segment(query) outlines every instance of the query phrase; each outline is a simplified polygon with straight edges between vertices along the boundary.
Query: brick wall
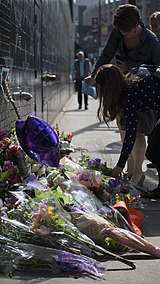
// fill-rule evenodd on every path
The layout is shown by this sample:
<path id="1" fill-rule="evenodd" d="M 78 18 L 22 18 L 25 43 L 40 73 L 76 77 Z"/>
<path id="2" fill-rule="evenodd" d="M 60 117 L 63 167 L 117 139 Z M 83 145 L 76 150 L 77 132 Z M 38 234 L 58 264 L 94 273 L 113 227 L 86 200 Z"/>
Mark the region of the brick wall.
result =
<path id="1" fill-rule="evenodd" d="M 66 102 L 69 98 L 72 92 L 72 85 L 69 75 L 74 56 L 74 25 L 72 17 L 72 1 L 62 0 L 14 0 L 10 1 L 6 0 L 0 0 L 0 71 L 5 68 L 9 69 L 8 85 L 11 92 L 28 92 L 34 97 L 28 101 L 17 97 L 15 104 L 22 119 L 26 119 L 27 115 L 35 115 L 40 117 L 51 124 Z M 0 90 L 0 130 L 5 130 L 15 125 L 15 120 L 18 119 L 11 103 L 8 103 Z M 42 77 L 46 74 L 55 75 L 57 76 L 55 81 L 42 81 Z"/>

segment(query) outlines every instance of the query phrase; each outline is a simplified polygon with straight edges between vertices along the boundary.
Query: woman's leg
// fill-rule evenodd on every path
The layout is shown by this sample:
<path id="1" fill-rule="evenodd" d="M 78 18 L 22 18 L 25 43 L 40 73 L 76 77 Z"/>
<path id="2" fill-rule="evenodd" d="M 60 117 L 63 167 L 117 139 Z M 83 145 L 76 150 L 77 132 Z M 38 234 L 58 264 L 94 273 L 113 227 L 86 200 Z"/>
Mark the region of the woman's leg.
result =
<path id="1" fill-rule="evenodd" d="M 132 182 L 140 186 L 142 186 L 144 181 L 144 174 L 142 170 L 142 166 L 144 161 L 146 148 L 146 139 L 144 134 L 137 132 L 137 135 L 135 143 L 131 155 L 132 160 L 128 162 L 132 162 L 132 166 L 133 170 L 131 181 Z M 131 168 L 131 165 L 130 166 Z"/>
<path id="2" fill-rule="evenodd" d="M 134 163 L 133 154 L 131 153 L 127 161 L 127 170 L 126 168 L 127 175 L 129 178 L 130 179 L 132 177 L 134 169 L 132 168 L 134 168 L 133 165 Z M 125 135 L 125 130 L 123 130 L 119 128 L 121 140 L 122 142 L 123 143 Z"/>
<path id="3" fill-rule="evenodd" d="M 116 123 L 120 133 L 120 137 L 122 142 L 123 143 L 125 135 L 125 129 L 124 131 L 125 126 L 125 122 L 123 114 L 118 114 L 120 115 L 117 115 L 116 119 Z M 133 174 L 133 164 L 134 162 L 132 153 L 131 153 L 127 161 L 127 167 L 126 171 L 129 178 L 131 178 Z"/>
<path id="4" fill-rule="evenodd" d="M 131 181 L 132 182 L 140 186 L 143 184 L 144 178 L 142 167 L 145 156 L 146 146 L 146 139 L 144 134 L 138 132 L 137 135 L 135 143 L 132 151 L 127 161 L 127 174 Z M 122 141 L 124 140 L 125 132 L 124 130 L 121 130 L 121 137 Z"/>
<path id="5" fill-rule="evenodd" d="M 132 153 L 131 153 L 127 161 L 127 170 L 126 168 L 127 175 L 129 178 L 130 179 L 132 177 L 133 173 L 133 165 L 134 161 L 133 160 Z M 125 130 L 122 130 L 120 120 L 121 119 L 119 115 L 117 115 L 116 119 L 116 123 L 120 133 L 121 142 L 123 143 L 125 135 Z"/>

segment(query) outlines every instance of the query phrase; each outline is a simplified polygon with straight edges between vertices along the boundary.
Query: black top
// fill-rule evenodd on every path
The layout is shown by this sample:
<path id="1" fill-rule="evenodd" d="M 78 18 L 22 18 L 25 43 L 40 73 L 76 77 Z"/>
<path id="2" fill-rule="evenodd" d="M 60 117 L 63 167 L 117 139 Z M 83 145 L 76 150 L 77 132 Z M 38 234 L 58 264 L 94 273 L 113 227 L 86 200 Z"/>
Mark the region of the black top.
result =
<path id="1" fill-rule="evenodd" d="M 160 110 L 160 78 L 156 77 L 155 72 L 150 72 L 147 68 L 139 67 L 136 72 L 142 79 L 138 83 L 136 86 L 130 86 L 124 89 L 122 96 L 122 108 L 125 116 L 126 122 L 126 132 L 122 149 L 119 160 L 117 166 L 124 168 L 126 162 L 131 152 L 135 142 L 137 129 L 137 113 L 140 111 L 144 112 L 151 109 Z"/>

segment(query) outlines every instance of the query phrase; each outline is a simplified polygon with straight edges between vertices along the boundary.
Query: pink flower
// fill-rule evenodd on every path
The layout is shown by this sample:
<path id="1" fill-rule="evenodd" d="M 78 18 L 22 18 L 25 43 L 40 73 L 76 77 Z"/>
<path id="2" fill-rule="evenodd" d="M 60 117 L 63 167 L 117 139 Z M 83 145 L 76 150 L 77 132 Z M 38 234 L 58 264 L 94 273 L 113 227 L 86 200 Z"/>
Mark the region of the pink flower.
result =
<path id="1" fill-rule="evenodd" d="M 0 137 L 4 136 L 4 132 L 0 131 Z"/>
<path id="2" fill-rule="evenodd" d="M 37 211 L 33 213 L 32 217 L 33 219 L 38 221 L 40 222 L 45 219 L 48 220 L 46 219 L 50 219 L 50 217 L 48 213 L 48 207 L 46 205 L 42 204 L 41 204 L 37 210 Z"/>
<path id="3" fill-rule="evenodd" d="M 65 155 L 65 157 L 71 160 L 72 161 L 73 161 L 73 157 L 72 159 L 71 155 Z"/>
<path id="4" fill-rule="evenodd" d="M 16 170 L 18 168 L 14 165 L 12 161 L 8 160 L 9 161 L 4 161 L 3 168 L 4 169 L 8 170 L 10 173 L 11 174 L 13 174 Z"/>

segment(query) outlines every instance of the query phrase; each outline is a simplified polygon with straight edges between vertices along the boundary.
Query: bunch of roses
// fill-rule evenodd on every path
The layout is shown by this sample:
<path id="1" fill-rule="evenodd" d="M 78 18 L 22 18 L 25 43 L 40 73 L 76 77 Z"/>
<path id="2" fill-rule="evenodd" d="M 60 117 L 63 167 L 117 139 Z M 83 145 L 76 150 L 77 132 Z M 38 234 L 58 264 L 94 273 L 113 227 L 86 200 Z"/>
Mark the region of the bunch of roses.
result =
<path id="1" fill-rule="evenodd" d="M 21 150 L 21 148 L 15 144 L 14 137 L 15 136 L 11 133 L 7 136 L 4 132 L 0 131 L 0 196 L 3 200 L 5 198 L 8 191 L 13 185 L 21 182 L 21 178 L 20 173 L 18 167 L 18 156 Z"/>

